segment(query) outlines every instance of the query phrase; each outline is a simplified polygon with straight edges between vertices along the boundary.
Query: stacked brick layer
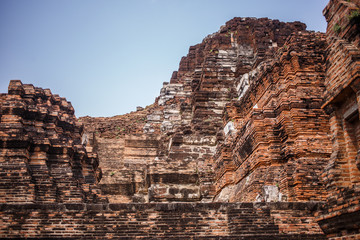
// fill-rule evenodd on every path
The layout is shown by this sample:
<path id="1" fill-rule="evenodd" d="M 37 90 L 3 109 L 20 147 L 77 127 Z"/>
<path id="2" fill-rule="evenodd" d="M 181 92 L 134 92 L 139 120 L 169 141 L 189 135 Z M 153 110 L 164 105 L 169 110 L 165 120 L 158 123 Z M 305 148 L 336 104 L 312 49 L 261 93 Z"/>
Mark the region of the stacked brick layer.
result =
<path id="1" fill-rule="evenodd" d="M 328 194 L 326 208 L 322 212 L 318 214 L 318 221 L 323 230 L 330 239 L 342 239 L 346 237 L 350 239 L 360 239 L 360 233 L 360 122 L 359 117 L 360 99 L 360 0 L 347 1 L 332 0 L 324 10 L 324 14 L 328 23 L 327 34 L 327 40 L 328 44 L 326 61 L 327 65 L 327 75 L 325 79 L 325 85 L 326 89 L 323 107 L 329 115 L 330 130 L 330 134 L 332 141 L 332 153 L 323 172 L 323 176 L 326 188 Z"/>
<path id="2" fill-rule="evenodd" d="M 82 204 L 14 205 L 0 204 L 0 237 L 25 238 L 29 239 L 50 238 L 73 239 L 175 239 L 181 238 L 200 239 L 325 239 L 323 234 L 311 215 L 317 210 L 319 204 L 287 203 L 236 203 L 232 204 L 216 203 L 155 203 L 153 204 Z"/>
<path id="3" fill-rule="evenodd" d="M 96 184 L 100 177 L 101 172 L 98 168 L 98 162 L 97 155 L 93 153 L 91 147 L 86 148 L 81 136 L 83 127 L 77 122 L 74 114 L 74 110 L 70 103 L 56 95 L 52 95 L 50 90 L 38 88 L 28 84 L 23 84 L 19 81 L 11 81 L 9 87 L 9 93 L 1 95 L 0 110 L 1 121 L 0 126 L 0 203 L 22 203 L 91 202 L 104 201 Z"/>
<path id="4" fill-rule="evenodd" d="M 293 34 L 275 60 L 267 65 L 265 70 L 259 73 L 252 81 L 247 92 L 237 100 L 227 105 L 224 114 L 224 123 L 231 124 L 237 131 L 225 134 L 225 141 L 218 145 L 216 165 L 217 180 L 216 185 L 219 201 L 262 201 L 267 200 L 263 193 L 265 188 L 276 191 L 277 198 L 267 199 L 271 201 L 293 201 L 326 200 L 324 185 L 320 176 L 331 153 L 331 145 L 329 135 L 328 117 L 321 107 L 324 88 L 325 66 L 324 62 L 325 48 L 325 35 L 320 33 L 310 33 L 305 32 Z M 228 188 L 232 189 L 230 194 L 224 193 Z"/>
<path id="5" fill-rule="evenodd" d="M 230 100 L 238 97 L 238 85 L 242 76 L 272 58 L 286 41 L 290 34 L 298 31 L 305 30 L 305 25 L 299 22 L 286 23 L 276 20 L 248 18 L 234 18 L 228 22 L 218 32 L 208 36 L 200 44 L 190 47 L 188 56 L 182 58 L 178 71 L 174 72 L 170 82 L 164 84 L 159 96 L 153 105 L 126 115 L 109 118 L 81 118 L 89 135 L 94 135 L 94 145 L 99 153 L 100 165 L 104 173 L 101 181 L 102 189 L 111 194 L 110 202 L 142 201 L 156 202 L 179 201 L 200 201 L 207 202 L 212 201 L 215 193 L 214 184 L 214 161 L 213 156 L 216 152 L 217 136 L 222 128 L 222 115 L 224 107 Z M 120 189 L 122 184 L 129 186 L 142 185 L 130 191 L 111 191 L 110 183 Z M 127 148 L 121 143 L 126 142 L 128 138 L 133 138 L 136 149 Z M 134 167 L 140 160 L 145 167 L 134 171 Z M 137 180 L 133 183 L 128 172 L 132 172 Z M 145 142 L 153 142 L 154 148 L 146 146 Z M 126 156 L 130 151 L 136 152 L 137 156 Z M 113 169 L 118 162 L 117 174 Z M 107 151 L 110 144 L 114 151 Z M 126 167 L 122 162 L 127 162 Z"/>
<path id="6" fill-rule="evenodd" d="M 47 91 L 13 80 L 9 87 L 9 93 L 0 95 L 1 104 L 0 159 L 0 237 L 25 238 L 148 238 L 265 239 L 346 239 L 358 239 L 360 226 L 360 128 L 359 107 L 360 98 L 359 57 L 360 1 L 331 0 L 324 12 L 328 25 L 327 34 L 307 32 L 301 23 L 283 23 L 275 20 L 247 18 L 234 18 L 214 34 L 210 35 L 200 44 L 190 47 L 189 54 L 181 60 L 179 70 L 173 74 L 170 83 L 165 83 L 154 104 L 126 115 L 109 118 L 81 117 L 87 131 L 83 135 L 81 124 L 77 123 L 70 103 Z M 92 154 L 92 146 L 97 152 L 105 175 L 100 184 L 96 184 L 100 177 L 96 155 Z M 122 202 L 125 204 L 84 204 L 102 201 L 98 186 L 111 202 Z M 136 204 L 128 202 L 168 202 L 172 201 L 205 202 L 214 201 L 219 203 L 148 203 Z M 254 203 L 223 203 L 241 201 Z"/>

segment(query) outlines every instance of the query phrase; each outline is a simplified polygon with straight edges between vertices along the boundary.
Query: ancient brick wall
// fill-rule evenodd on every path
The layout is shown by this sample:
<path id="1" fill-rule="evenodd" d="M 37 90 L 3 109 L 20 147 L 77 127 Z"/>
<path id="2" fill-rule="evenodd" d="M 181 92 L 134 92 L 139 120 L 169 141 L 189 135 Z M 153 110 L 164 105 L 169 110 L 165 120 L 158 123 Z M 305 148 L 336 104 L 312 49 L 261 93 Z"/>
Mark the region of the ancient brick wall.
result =
<path id="1" fill-rule="evenodd" d="M 78 120 L 86 126 L 86 135 L 88 136 L 90 144 L 93 146 L 99 157 L 99 165 L 102 170 L 102 179 L 99 185 L 103 194 L 106 195 L 110 202 L 120 202 L 124 203 L 129 202 L 148 202 L 148 184 L 147 173 L 149 169 L 149 164 L 153 162 L 157 155 L 158 151 L 158 143 L 160 128 L 158 123 L 156 127 L 151 129 L 146 128 L 148 114 L 153 112 L 158 105 L 154 104 L 138 111 L 119 116 L 99 118 L 83 117 Z M 147 129 L 146 134 L 143 133 Z"/>
<path id="2" fill-rule="evenodd" d="M 360 237 L 360 209 L 359 205 L 360 197 L 360 157 L 359 144 L 360 136 L 359 105 L 360 62 L 359 58 L 360 54 L 360 1 L 356 0 L 350 1 L 332 0 L 324 10 L 324 14 L 328 23 L 327 34 L 328 49 L 327 50 L 327 74 L 325 80 L 325 85 L 326 89 L 323 107 L 330 116 L 330 132 L 332 140 L 332 153 L 328 163 L 323 173 L 324 181 L 326 185 L 328 196 L 326 208 L 318 217 L 319 224 L 330 239 L 343 239 L 344 236 L 355 239 Z"/>
<path id="3" fill-rule="evenodd" d="M 71 103 L 56 95 L 52 95 L 49 89 L 37 88 L 29 84 L 23 84 L 19 81 L 10 81 L 8 94 L 1 95 L 0 110 L 1 121 L 0 126 L 0 171 L 1 175 L 0 182 L 0 203 L 32 203 L 75 202 L 92 202 L 103 201 L 99 189 L 96 184 L 100 178 L 101 172 L 98 168 L 97 154 L 93 153 L 91 147 L 86 147 L 85 139 L 82 140 L 82 125 L 77 123 Z"/>
<path id="4" fill-rule="evenodd" d="M 208 36 L 200 44 L 190 47 L 188 55 L 181 60 L 179 70 L 173 73 L 170 83 L 165 82 L 154 104 L 125 115 L 106 118 L 84 117 L 76 120 L 71 103 L 45 89 L 37 88 L 19 81 L 10 81 L 8 94 L 0 94 L 0 238 L 130 239 L 134 238 L 247 239 L 358 239 L 360 235 L 360 113 L 359 51 L 360 1 L 331 0 L 323 12 L 329 24 L 326 34 L 306 31 L 303 23 L 283 23 L 276 20 L 248 18 L 235 18 L 226 23 L 218 32 Z"/>
<path id="5" fill-rule="evenodd" d="M 217 201 L 298 201 L 321 200 L 326 199 L 324 185 L 320 176 L 326 164 L 331 152 L 331 145 L 329 135 L 328 117 L 321 107 L 324 88 L 325 66 L 325 35 L 320 33 L 311 33 L 303 32 L 293 34 L 285 44 L 273 61 L 268 63 L 252 79 L 247 76 L 239 81 L 248 81 L 249 86 L 247 91 L 236 100 L 226 106 L 224 117 L 224 128 L 231 126 L 231 131 L 225 129 L 225 139 L 223 143 L 218 145 L 216 165 L 216 174 Z M 276 196 L 268 197 L 266 192 L 271 190 Z"/>
<path id="6" fill-rule="evenodd" d="M 148 186 L 142 190 L 113 192 L 110 202 L 133 201 L 211 201 L 214 196 L 214 179 L 213 156 L 216 150 L 216 140 L 218 133 L 222 128 L 222 115 L 225 104 L 238 96 L 237 86 L 242 76 L 271 58 L 285 42 L 287 37 L 293 32 L 305 29 L 305 25 L 299 22 L 286 23 L 276 20 L 248 18 L 234 18 L 228 22 L 217 32 L 205 38 L 202 43 L 190 47 L 188 55 L 181 60 L 178 71 L 174 72 L 170 83 L 165 83 L 160 93 L 154 104 L 138 111 L 122 116 L 117 116 L 110 118 L 93 118 L 87 117 L 79 119 L 85 124 L 86 130 L 90 136 L 94 135 L 98 142 L 97 149 L 99 153 L 100 165 L 103 170 L 103 177 L 100 183 L 104 191 L 111 184 L 119 189 L 121 184 L 136 185 L 128 175 L 132 172 L 143 186 Z M 138 153 L 142 152 L 136 159 L 146 165 L 146 169 L 135 172 L 131 164 L 134 160 L 121 154 L 124 148 L 121 143 L 132 137 L 140 141 L 133 143 L 139 146 Z M 142 143 L 140 139 L 149 141 L 157 136 L 158 143 L 155 157 Z M 114 174 L 115 161 L 121 166 L 116 170 L 123 173 Z M 113 154 L 105 149 L 111 145 Z M 122 162 L 127 162 L 129 167 L 123 167 Z M 110 144 L 100 144 L 105 142 Z"/>
<path id="7" fill-rule="evenodd" d="M 34 239 L 45 238 L 78 239 L 176 239 L 182 238 L 197 239 L 305 239 L 325 239 L 312 214 L 320 206 L 316 203 L 237 203 L 231 204 L 227 203 L 154 203 L 152 204 L 43 204 L 38 205 L 28 204 L 18 204 L 14 205 L 0 204 L 0 238 L 6 237 Z"/>

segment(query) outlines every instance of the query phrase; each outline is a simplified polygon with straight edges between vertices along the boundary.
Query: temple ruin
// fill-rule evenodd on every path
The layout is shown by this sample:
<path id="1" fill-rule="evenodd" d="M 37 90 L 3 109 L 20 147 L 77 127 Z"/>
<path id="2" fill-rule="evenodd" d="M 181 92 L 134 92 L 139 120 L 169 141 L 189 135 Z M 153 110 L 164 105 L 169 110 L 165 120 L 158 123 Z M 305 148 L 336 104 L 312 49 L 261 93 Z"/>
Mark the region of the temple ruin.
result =
<path id="1" fill-rule="evenodd" d="M 234 18 L 221 27 L 219 31 L 208 36 L 199 44 L 190 47 L 188 55 L 181 59 L 178 71 L 174 72 L 169 82 L 164 82 L 160 94 L 153 104 L 130 113 L 112 117 L 75 117 L 71 103 L 50 91 L 16 80 L 10 81 L 8 92 L 0 95 L 0 238 L 35 239 L 178 239 L 182 238 L 203 239 L 360 239 L 360 0 L 330 0 L 323 12 L 328 24 L 326 33 L 307 31 L 306 25 L 300 22 L 286 23 L 265 18 Z"/>

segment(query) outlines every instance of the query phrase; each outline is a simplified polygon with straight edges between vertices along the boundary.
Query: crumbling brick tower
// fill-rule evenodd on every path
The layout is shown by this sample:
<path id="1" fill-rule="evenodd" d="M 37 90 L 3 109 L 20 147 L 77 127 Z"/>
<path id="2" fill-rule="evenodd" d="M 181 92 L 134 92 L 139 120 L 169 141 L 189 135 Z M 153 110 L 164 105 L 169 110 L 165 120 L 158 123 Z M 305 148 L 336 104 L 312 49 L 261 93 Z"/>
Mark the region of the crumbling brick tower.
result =
<path id="1" fill-rule="evenodd" d="M 237 85 L 249 84 L 249 89 L 239 92 L 239 100 L 233 101 L 226 106 L 224 113 L 224 140 L 218 146 L 216 165 L 217 180 L 216 184 L 217 192 L 217 201 L 311 201 L 321 201 L 326 199 L 325 189 L 322 183 L 321 174 L 327 162 L 331 152 L 331 146 L 329 136 L 328 116 L 321 107 L 322 97 L 324 91 L 325 65 L 324 61 L 326 41 L 324 33 L 296 32 L 291 36 L 271 62 L 269 62 L 260 69 L 253 70 L 250 75 L 244 75 Z"/>
<path id="2" fill-rule="evenodd" d="M 330 134 L 332 142 L 332 153 L 328 163 L 323 173 L 323 177 L 326 184 L 327 194 L 327 200 L 326 209 L 319 218 L 319 223 L 326 234 L 334 239 L 341 236 L 347 236 L 357 240 L 360 236 L 360 210 L 359 206 L 360 196 L 360 122 L 359 118 L 360 98 L 360 0 L 355 0 L 349 1 L 331 0 L 323 12 L 328 23 L 327 32 L 327 40 L 328 44 L 326 61 L 327 69 L 325 81 L 326 92 L 323 107 L 330 117 Z"/>
<path id="3" fill-rule="evenodd" d="M 1 121 L 0 128 L 0 155 L 0 170 L 1 174 L 0 183 L 0 203 L 71 203 L 104 201 L 97 185 L 101 173 L 97 167 L 98 163 L 97 155 L 91 152 L 91 147 L 86 148 L 81 138 L 83 127 L 77 121 L 74 115 L 74 110 L 70 103 L 56 95 L 52 95 L 50 90 L 37 88 L 30 84 L 22 84 L 18 79 L 10 82 L 8 94 L 1 95 L 0 110 Z"/>
<path id="4" fill-rule="evenodd" d="M 232 100 L 238 98 L 239 91 L 246 91 L 248 83 L 242 82 L 243 76 L 263 71 L 265 65 L 269 65 L 292 33 L 306 30 L 305 24 L 298 22 L 287 23 L 276 20 L 237 17 L 229 21 L 217 32 L 208 36 L 199 44 L 190 47 L 188 55 L 181 59 L 178 71 L 174 72 L 170 82 L 164 84 L 159 97 L 154 104 L 144 109 L 120 117 L 116 116 L 111 118 L 81 118 L 86 130 L 90 136 L 95 136 L 93 141 L 99 153 L 100 165 L 103 170 L 103 178 L 100 182 L 101 188 L 108 193 L 110 202 L 152 202 L 191 201 L 212 202 L 215 194 L 215 175 L 220 173 L 214 166 L 214 157 L 216 150 L 222 143 L 223 112 L 224 106 Z"/>

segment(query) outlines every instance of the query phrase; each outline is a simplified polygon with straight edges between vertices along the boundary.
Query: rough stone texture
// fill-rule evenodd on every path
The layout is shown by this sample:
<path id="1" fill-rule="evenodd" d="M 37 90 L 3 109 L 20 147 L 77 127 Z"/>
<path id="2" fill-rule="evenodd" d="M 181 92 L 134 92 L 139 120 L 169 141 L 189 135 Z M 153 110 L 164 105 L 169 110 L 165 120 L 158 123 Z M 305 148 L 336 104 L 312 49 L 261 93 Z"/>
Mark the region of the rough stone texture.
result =
<path id="1" fill-rule="evenodd" d="M 0 110 L 1 121 L 0 126 L 0 203 L 40 203 L 93 202 L 103 201 L 97 183 L 102 175 L 98 165 L 98 159 L 96 154 L 92 152 L 92 147 L 86 145 L 82 140 L 81 136 L 83 128 L 81 124 L 77 123 L 71 103 L 56 95 L 52 95 L 49 89 L 36 88 L 29 84 L 23 84 L 18 79 L 10 82 L 8 93 L 1 95 Z"/>

